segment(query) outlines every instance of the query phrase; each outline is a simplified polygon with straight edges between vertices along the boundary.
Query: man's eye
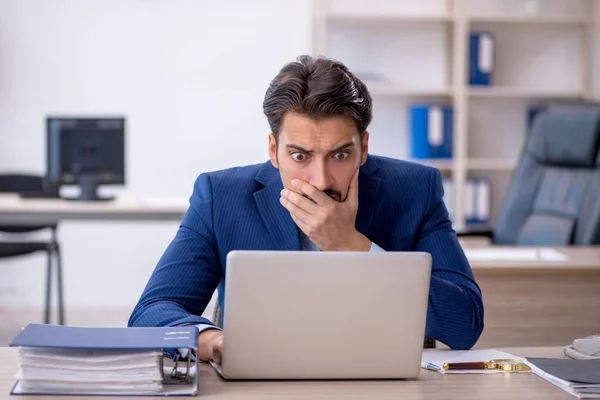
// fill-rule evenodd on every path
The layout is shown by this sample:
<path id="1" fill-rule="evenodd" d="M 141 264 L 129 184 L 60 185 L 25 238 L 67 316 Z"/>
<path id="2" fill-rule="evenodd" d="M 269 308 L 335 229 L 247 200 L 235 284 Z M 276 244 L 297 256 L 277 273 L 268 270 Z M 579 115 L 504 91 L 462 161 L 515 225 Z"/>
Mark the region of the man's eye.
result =
<path id="1" fill-rule="evenodd" d="M 300 162 L 305 160 L 306 159 L 306 155 L 304 153 L 294 152 L 296 153 L 292 153 L 291 156 L 295 161 Z"/>
<path id="2" fill-rule="evenodd" d="M 338 153 L 337 153 L 333 156 L 338 160 L 344 160 L 348 158 L 350 153 L 348 152 L 340 152 Z"/>

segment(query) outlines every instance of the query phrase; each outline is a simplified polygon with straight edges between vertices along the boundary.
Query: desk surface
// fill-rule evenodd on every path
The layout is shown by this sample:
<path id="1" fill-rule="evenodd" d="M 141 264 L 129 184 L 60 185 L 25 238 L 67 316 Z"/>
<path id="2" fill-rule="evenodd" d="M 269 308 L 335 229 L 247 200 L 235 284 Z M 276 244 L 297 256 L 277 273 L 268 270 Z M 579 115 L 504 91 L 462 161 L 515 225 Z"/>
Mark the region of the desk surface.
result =
<path id="1" fill-rule="evenodd" d="M 565 400 L 574 398 L 567 393 L 529 372 L 519 373 L 453 375 L 443 375 L 433 372 L 422 370 L 418 379 L 413 381 L 390 380 L 386 381 L 317 381 L 225 382 L 208 365 L 203 364 L 200 371 L 200 398 L 213 399 L 263 399 L 267 398 L 306 399 L 310 398 L 329 399 L 374 399 L 378 398 L 393 399 L 434 399 L 451 398 L 455 399 L 468 398 L 483 400 L 488 399 L 546 399 Z M 15 399 L 8 394 L 14 384 L 14 376 L 17 370 L 17 351 L 12 348 L 0 348 L 0 399 Z M 562 348 L 543 348 L 523 348 L 501 349 L 516 355 L 534 357 L 563 357 Z M 34 400 L 38 397 L 28 396 Z M 63 398 L 71 400 L 72 396 Z"/>
<path id="2" fill-rule="evenodd" d="M 185 198 L 156 198 L 138 199 L 118 198 L 112 201 L 81 202 L 58 199 L 23 199 L 15 195 L 1 195 L 0 200 L 0 223 L 30 224 L 49 223 L 54 223 L 64 220 L 172 220 L 177 221 L 181 220 L 189 205 L 189 200 Z"/>

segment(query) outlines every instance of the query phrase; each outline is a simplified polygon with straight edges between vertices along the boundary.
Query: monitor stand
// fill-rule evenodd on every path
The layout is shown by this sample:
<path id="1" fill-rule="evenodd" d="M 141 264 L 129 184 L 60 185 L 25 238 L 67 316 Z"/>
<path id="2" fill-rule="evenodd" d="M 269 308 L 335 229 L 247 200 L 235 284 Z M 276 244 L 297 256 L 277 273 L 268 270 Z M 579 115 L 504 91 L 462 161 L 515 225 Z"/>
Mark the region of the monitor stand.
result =
<path id="1" fill-rule="evenodd" d="M 114 200 L 114 197 L 99 197 L 97 191 L 99 184 L 97 176 L 93 175 L 81 175 L 77 177 L 77 183 L 80 187 L 81 193 L 79 197 L 67 199 L 69 200 L 78 201 L 110 201 Z"/>

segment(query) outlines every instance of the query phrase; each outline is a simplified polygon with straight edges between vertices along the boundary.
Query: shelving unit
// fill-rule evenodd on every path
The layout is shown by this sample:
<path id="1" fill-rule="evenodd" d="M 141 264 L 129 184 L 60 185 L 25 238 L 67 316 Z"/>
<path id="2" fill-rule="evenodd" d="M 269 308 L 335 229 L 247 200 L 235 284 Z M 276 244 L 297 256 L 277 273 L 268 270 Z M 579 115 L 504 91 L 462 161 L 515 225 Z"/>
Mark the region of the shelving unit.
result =
<path id="1" fill-rule="evenodd" d="M 561 16 L 523 17 L 513 17 L 491 16 L 473 16 L 468 19 L 472 23 L 495 24 L 524 24 L 547 25 L 584 25 L 588 23 L 588 19 L 581 17 Z"/>
<path id="2" fill-rule="evenodd" d="M 471 158 L 467 160 L 467 168 L 470 170 L 505 171 L 511 171 L 515 168 L 517 160 L 515 159 L 506 159 L 500 158 L 496 159 L 488 158 Z"/>
<path id="3" fill-rule="evenodd" d="M 532 99 L 549 99 L 560 100 L 558 99 L 575 100 L 581 99 L 586 96 L 583 92 L 577 91 L 565 91 L 549 90 L 541 88 L 500 87 L 479 87 L 481 88 L 472 87 L 468 89 L 468 95 L 471 97 L 506 98 L 511 99 L 517 98 Z"/>
<path id="4" fill-rule="evenodd" d="M 445 177 L 451 177 L 453 182 L 452 199 L 448 199 L 455 229 L 465 228 L 466 183 L 468 178 L 478 176 L 489 178 L 492 183 L 492 205 L 491 220 L 493 224 L 527 134 L 527 108 L 554 102 L 568 102 L 593 99 L 599 85 L 594 78 L 592 39 L 600 34 L 596 23 L 600 15 L 600 6 L 592 0 L 395 0 L 313 0 L 313 53 L 334 58 L 343 62 L 366 83 L 374 99 L 374 118 L 371 127 L 370 153 L 411 160 L 407 107 L 415 102 L 452 105 L 454 113 L 453 159 L 413 160 L 439 169 Z M 496 40 L 493 82 L 491 86 L 469 86 L 468 77 L 469 34 L 470 30 L 484 30 L 492 32 Z"/>
<path id="5" fill-rule="evenodd" d="M 394 84 L 374 83 L 367 83 L 372 96 L 395 96 L 406 97 L 425 98 L 446 97 L 450 97 L 452 94 L 452 90 L 448 88 L 446 89 L 442 88 L 438 89 L 412 88 L 400 86 L 395 86 Z"/>
<path id="6" fill-rule="evenodd" d="M 346 23 L 351 23 L 367 25 L 369 24 L 404 23 L 422 24 L 433 23 L 451 23 L 452 19 L 448 16 L 438 16 L 434 15 L 430 16 L 423 16 L 397 15 L 371 14 L 337 13 L 331 13 L 326 16 L 329 23 L 339 22 Z"/>

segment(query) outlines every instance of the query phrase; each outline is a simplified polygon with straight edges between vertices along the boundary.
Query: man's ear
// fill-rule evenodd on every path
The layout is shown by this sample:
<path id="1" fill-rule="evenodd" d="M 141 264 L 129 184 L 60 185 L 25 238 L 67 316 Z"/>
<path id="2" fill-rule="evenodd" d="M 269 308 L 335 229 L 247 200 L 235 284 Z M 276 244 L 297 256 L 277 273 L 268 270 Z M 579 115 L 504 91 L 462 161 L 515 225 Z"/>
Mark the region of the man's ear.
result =
<path id="1" fill-rule="evenodd" d="M 367 131 L 366 130 L 362 137 L 361 144 L 361 162 L 360 164 L 361 166 L 366 162 L 368 154 L 368 150 L 369 132 Z"/>
<path id="2" fill-rule="evenodd" d="M 269 136 L 269 140 L 268 147 L 269 157 L 272 164 L 275 168 L 279 168 L 278 162 L 277 151 L 277 141 L 273 133 L 272 132 Z"/>

